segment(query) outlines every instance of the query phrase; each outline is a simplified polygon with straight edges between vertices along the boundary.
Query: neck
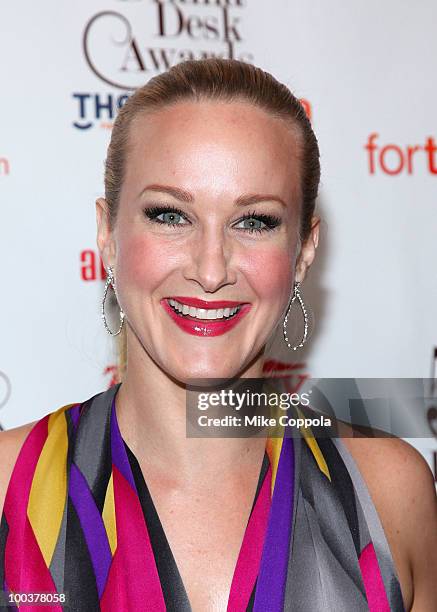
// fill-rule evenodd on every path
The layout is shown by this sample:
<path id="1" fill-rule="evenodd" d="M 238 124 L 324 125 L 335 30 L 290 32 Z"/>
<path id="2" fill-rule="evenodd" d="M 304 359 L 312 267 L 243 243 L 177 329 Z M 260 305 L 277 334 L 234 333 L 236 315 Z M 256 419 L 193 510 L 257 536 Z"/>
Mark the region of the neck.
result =
<path id="1" fill-rule="evenodd" d="M 238 473 L 261 463 L 264 454 L 266 437 L 240 438 L 186 438 L 186 390 L 185 385 L 172 378 L 152 360 L 139 343 L 129 343 L 126 373 L 116 397 L 116 409 L 117 419 L 122 437 L 135 454 L 140 464 L 152 466 L 156 473 L 168 473 L 170 468 L 176 481 L 189 483 L 207 478 L 222 478 L 224 474 Z M 262 378 L 262 356 L 244 373 L 245 377 Z"/>

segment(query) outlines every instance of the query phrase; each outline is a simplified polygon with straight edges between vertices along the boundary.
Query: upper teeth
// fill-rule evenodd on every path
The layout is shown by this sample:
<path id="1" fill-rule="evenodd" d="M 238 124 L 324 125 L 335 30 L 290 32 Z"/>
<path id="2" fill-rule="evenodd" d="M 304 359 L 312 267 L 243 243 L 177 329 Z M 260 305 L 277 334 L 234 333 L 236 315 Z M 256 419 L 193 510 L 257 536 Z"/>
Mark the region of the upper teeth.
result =
<path id="1" fill-rule="evenodd" d="M 180 303 L 173 299 L 169 299 L 168 301 L 171 306 L 176 310 L 182 314 L 201 319 L 206 319 L 210 320 L 215 319 L 219 319 L 225 317 L 229 317 L 233 315 L 240 309 L 240 305 L 236 307 L 231 308 L 213 309 L 208 309 L 191 307 L 185 304 Z"/>

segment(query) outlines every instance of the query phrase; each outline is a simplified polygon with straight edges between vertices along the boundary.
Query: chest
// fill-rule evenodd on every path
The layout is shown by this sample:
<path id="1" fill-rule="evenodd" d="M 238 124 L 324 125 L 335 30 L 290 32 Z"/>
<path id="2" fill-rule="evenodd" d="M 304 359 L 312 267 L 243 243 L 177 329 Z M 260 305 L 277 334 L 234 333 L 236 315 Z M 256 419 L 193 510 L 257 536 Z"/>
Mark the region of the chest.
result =
<path id="1" fill-rule="evenodd" d="M 164 533 L 172 553 L 193 612 L 222 612 L 226 610 L 235 570 L 255 494 L 254 483 L 228 490 L 214 490 L 183 492 L 163 490 L 159 483 L 149 482 L 148 487 Z"/>
<path id="2" fill-rule="evenodd" d="M 255 487 L 253 477 L 244 486 L 223 488 L 223 483 L 202 482 L 196 489 L 181 490 L 175 489 L 149 475 L 147 479 L 152 502 L 159 517 L 165 538 L 174 558 L 176 570 L 184 587 L 193 611 L 226 611 L 227 604 L 240 551 L 254 499 Z M 393 521 L 393 510 L 386 501 L 391 498 L 377 486 L 378 479 L 368 466 L 355 456 L 370 493 L 385 532 L 398 575 L 407 611 L 411 608 L 412 594 L 411 574 L 399 531 L 400 525 Z"/>

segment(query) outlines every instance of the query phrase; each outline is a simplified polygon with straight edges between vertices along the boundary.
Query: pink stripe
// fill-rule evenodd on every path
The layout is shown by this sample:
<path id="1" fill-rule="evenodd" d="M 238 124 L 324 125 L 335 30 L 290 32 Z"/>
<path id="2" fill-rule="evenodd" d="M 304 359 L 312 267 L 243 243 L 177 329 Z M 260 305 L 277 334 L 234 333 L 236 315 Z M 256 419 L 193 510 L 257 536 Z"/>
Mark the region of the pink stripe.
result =
<path id="1" fill-rule="evenodd" d="M 270 465 L 266 474 L 254 508 L 245 532 L 233 577 L 227 608 L 227 612 L 245 612 L 247 608 L 258 574 L 262 553 L 268 518 L 271 502 L 271 486 L 272 472 Z"/>
<path id="2" fill-rule="evenodd" d="M 30 491 L 37 463 L 48 435 L 48 421 L 50 415 L 46 415 L 36 423 L 27 436 L 20 450 L 11 475 L 4 504 L 4 512 L 9 528 L 5 551 L 5 576 L 9 589 L 16 592 L 56 592 L 56 588 L 51 575 L 45 563 L 40 549 L 27 515 L 27 508 Z M 50 609 L 54 612 L 62 609 L 58 606 L 42 606 L 41 610 Z M 31 606 L 20 606 L 20 610 L 31 609 Z"/>
<path id="3" fill-rule="evenodd" d="M 138 495 L 113 463 L 113 477 L 117 538 L 117 547 L 111 565 L 105 589 L 101 598 L 101 612 L 117 611 L 142 610 L 146 602 L 149 609 L 155 612 L 165 612 L 166 608 L 153 552 Z"/>
<path id="4" fill-rule="evenodd" d="M 43 592 L 58 593 L 49 570 L 46 565 L 28 518 L 26 515 L 24 530 L 19 532 L 14 528 L 10 531 L 6 542 L 5 553 L 5 579 L 10 591 L 28 593 Z M 37 608 L 42 612 L 63 612 L 60 605 L 41 606 Z M 35 604 L 20 604 L 19 610 L 35 610 Z"/>
<path id="5" fill-rule="evenodd" d="M 390 608 L 386 593 L 373 543 L 371 541 L 363 550 L 359 558 L 359 563 L 362 575 L 370 612 L 390 612 Z"/>
<path id="6" fill-rule="evenodd" d="M 48 434 L 48 424 L 49 414 L 38 421 L 29 433 L 19 452 L 9 483 L 4 504 L 4 511 L 9 526 L 20 533 L 24 532 L 27 514 L 27 506 L 34 473 L 37 463 Z M 20 550 L 23 555 L 25 550 Z"/>

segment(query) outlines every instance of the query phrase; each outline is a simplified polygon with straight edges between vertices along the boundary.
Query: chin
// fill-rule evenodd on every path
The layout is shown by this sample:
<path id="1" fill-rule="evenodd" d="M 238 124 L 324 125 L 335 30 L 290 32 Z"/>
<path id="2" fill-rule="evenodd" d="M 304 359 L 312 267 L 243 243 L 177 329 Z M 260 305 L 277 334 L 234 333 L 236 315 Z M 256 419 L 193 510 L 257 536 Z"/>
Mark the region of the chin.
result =
<path id="1" fill-rule="evenodd" d="M 185 384 L 191 380 L 196 379 L 201 380 L 213 378 L 226 379 L 236 377 L 241 371 L 241 367 L 233 367 L 229 364 L 223 364 L 223 360 L 220 364 L 214 365 L 210 364 L 204 365 L 184 363 L 181 367 L 173 371 L 173 376 L 180 382 Z M 172 367 L 168 371 L 172 372 Z"/>
<path id="2" fill-rule="evenodd" d="M 184 384 L 191 379 L 229 379 L 247 376 L 256 376 L 253 367 L 262 357 L 264 350 L 264 346 L 256 350 L 253 345 L 248 349 L 240 344 L 240 350 L 223 350 L 217 351 L 205 350 L 197 351 L 193 350 L 187 354 L 176 350 L 166 351 L 165 357 L 161 362 L 161 368 L 182 384 Z"/>

